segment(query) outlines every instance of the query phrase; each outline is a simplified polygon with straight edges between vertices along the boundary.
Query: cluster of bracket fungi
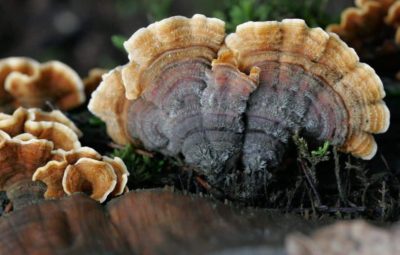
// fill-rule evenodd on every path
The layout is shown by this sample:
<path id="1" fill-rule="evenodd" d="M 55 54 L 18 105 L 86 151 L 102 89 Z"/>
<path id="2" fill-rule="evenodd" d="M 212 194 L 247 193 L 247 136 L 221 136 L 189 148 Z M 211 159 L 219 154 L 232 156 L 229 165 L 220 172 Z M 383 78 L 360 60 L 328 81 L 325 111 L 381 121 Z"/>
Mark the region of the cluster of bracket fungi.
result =
<path id="1" fill-rule="evenodd" d="M 8 196 L 13 203 L 14 209 L 39 201 L 43 198 L 50 199 L 58 198 L 77 192 L 84 192 L 88 194 L 95 200 L 102 202 L 109 196 L 118 196 L 125 191 L 129 173 L 121 159 L 117 157 L 113 158 L 102 156 L 94 150 L 88 147 L 82 147 L 79 138 L 83 133 L 59 110 L 47 112 L 35 107 L 42 107 L 48 102 L 63 110 L 71 109 L 85 102 L 84 83 L 74 71 L 66 65 L 56 61 L 40 64 L 29 58 L 9 58 L 0 60 L 1 87 L 3 95 L 0 100 L 2 112 L 0 116 L 0 190 L 6 191 Z M 92 85 L 96 80 L 93 74 L 84 82 Z M 11 111 L 16 110 L 11 114 L 3 113 Z"/>
<path id="2" fill-rule="evenodd" d="M 140 143 L 147 149 L 176 157 L 181 156 L 200 173 L 205 175 L 210 183 L 237 197 L 247 199 L 257 193 L 268 181 L 271 169 L 280 164 L 293 135 L 298 134 L 318 143 L 328 141 L 343 151 L 364 159 L 370 159 L 376 154 L 377 146 L 372 134 L 385 132 L 389 125 L 389 112 L 382 99 L 385 95 L 381 81 L 372 68 L 360 62 L 357 54 L 335 35 L 318 28 L 309 29 L 303 21 L 295 19 L 264 22 L 248 22 L 238 26 L 235 33 L 225 35 L 224 21 L 195 14 L 192 18 L 176 16 L 157 22 L 139 30 L 124 44 L 129 56 L 129 62 L 106 73 L 96 91 L 96 86 L 105 70 L 94 70 L 83 83 L 72 69 L 57 61 L 41 64 L 29 58 L 8 58 L 0 61 L 1 105 L 4 112 L 17 107 L 42 107 L 48 100 L 64 111 L 82 104 L 86 94 L 94 90 L 88 109 L 106 122 L 109 135 L 118 144 Z M 117 195 L 122 193 L 126 184 L 127 170 L 121 160 L 104 157 L 89 148 L 81 147 L 78 138 L 80 131 L 60 112 L 45 113 L 38 110 L 18 108 L 13 115 L 2 114 L 1 118 L 3 147 L 10 144 L 21 148 L 35 139 L 51 140 L 52 148 L 39 143 L 44 152 L 52 151 L 40 165 L 30 165 L 28 175 L 47 184 L 46 198 L 57 197 L 80 190 L 89 190 L 95 200 L 104 201 L 108 194 Z M 93 176 L 109 183 L 104 185 L 99 181 L 96 185 L 101 191 L 84 181 Z M 17 159 L 21 157 L 16 155 L 1 160 Z M 92 174 L 100 168 L 104 175 Z"/>
<path id="3" fill-rule="evenodd" d="M 104 75 L 105 70 L 96 69 L 82 82 L 77 74 L 66 65 L 55 61 L 42 64 L 28 58 L 11 58 L 0 60 L 0 108 L 2 112 L 0 116 L 0 189 L 7 192 L 15 211 L 11 217 L 3 217 L 0 223 L 1 233 L 18 228 L 0 241 L 0 252 L 20 254 L 36 249 L 41 254 L 52 254 L 53 249 L 60 246 L 71 253 L 114 251 L 124 253 L 140 250 L 143 254 L 155 254 L 160 247 L 150 247 L 140 239 L 144 230 L 158 245 L 165 232 L 176 235 L 166 241 L 168 249 L 173 249 L 174 242 L 190 232 L 193 238 L 207 236 L 222 225 L 227 233 L 218 236 L 223 242 L 236 245 L 239 239 L 247 245 L 243 233 L 251 237 L 255 232 L 242 226 L 243 218 L 211 205 L 200 199 L 196 201 L 186 197 L 166 194 L 165 203 L 158 203 L 158 194 L 149 192 L 130 193 L 103 208 L 81 195 L 57 199 L 80 191 L 87 193 L 95 200 L 102 202 L 109 196 L 118 196 L 126 190 L 128 171 L 121 159 L 103 156 L 91 148 L 81 146 L 79 138 L 83 133 L 60 111 L 45 112 L 39 109 L 49 101 L 63 111 L 82 105 L 86 96 L 93 92 L 88 108 L 106 122 L 108 134 L 119 144 L 142 144 L 146 149 L 177 157 L 181 156 L 211 183 L 229 192 L 231 186 L 241 185 L 236 197 L 249 198 L 268 182 L 270 169 L 279 165 L 289 144 L 292 135 L 299 134 L 317 143 L 328 141 L 343 151 L 364 159 L 370 159 L 376 154 L 377 146 L 372 134 L 384 132 L 388 129 L 390 114 L 383 100 L 385 94 L 381 81 L 372 68 L 360 62 L 357 54 L 335 35 L 318 28 L 309 29 L 302 20 L 293 19 L 280 22 L 248 22 L 238 26 L 235 33 L 225 35 L 224 21 L 195 14 L 192 18 L 172 17 L 138 30 L 125 44 L 130 61 Z M 362 19 L 378 6 L 390 14 L 384 20 L 398 24 L 389 17 L 398 10 L 390 6 L 394 1 L 358 0 L 360 10 L 348 11 L 344 18 L 350 22 L 330 30 L 352 28 L 351 17 Z M 304 254 L 296 252 L 304 246 L 318 255 L 320 250 L 315 240 L 297 236 L 289 242 L 289 254 Z M 211 230 L 202 228 L 179 231 L 190 228 L 205 219 L 212 226 Z M 36 233 L 39 243 L 30 241 L 32 226 L 47 229 Z M 148 219 L 170 224 L 147 226 L 142 214 Z M 210 243 L 221 244 L 206 238 L 200 248 L 209 251 Z M 257 230 L 254 236 L 264 241 L 264 230 Z M 179 217 L 185 213 L 193 221 L 188 224 Z M 26 212 L 33 217 L 28 225 L 24 219 Z M 127 211 L 126 207 L 139 206 L 145 209 Z M 193 214 L 176 207 L 180 202 Z M 43 202 L 43 197 L 54 200 Z M 81 238 L 74 239 L 78 231 Z M 194 213 L 197 208 L 204 211 Z M 76 218 L 85 219 L 77 223 Z M 71 231 L 63 230 L 67 225 Z M 24 207 L 26 211 L 17 211 Z"/>
<path id="4" fill-rule="evenodd" d="M 326 32 L 319 28 L 308 28 L 303 20 L 292 19 L 283 21 L 249 22 L 239 25 L 234 33 L 226 35 L 223 21 L 195 14 L 192 18 L 172 17 L 150 25 L 137 31 L 124 44 L 130 62 L 109 72 L 94 93 L 88 107 L 96 115 L 106 122 L 109 135 L 118 143 L 123 144 L 140 142 L 149 150 L 157 151 L 170 156 L 183 156 L 186 162 L 205 175 L 211 184 L 232 193 L 232 187 L 239 187 L 234 197 L 249 198 L 267 183 L 270 175 L 269 169 L 279 165 L 293 134 L 299 134 L 311 140 L 321 143 L 328 141 L 342 151 L 364 159 L 370 159 L 376 154 L 377 146 L 372 134 L 385 132 L 389 125 L 389 111 L 382 99 L 385 95 L 382 82 L 371 67 L 359 62 L 358 55 L 334 34 Z"/>

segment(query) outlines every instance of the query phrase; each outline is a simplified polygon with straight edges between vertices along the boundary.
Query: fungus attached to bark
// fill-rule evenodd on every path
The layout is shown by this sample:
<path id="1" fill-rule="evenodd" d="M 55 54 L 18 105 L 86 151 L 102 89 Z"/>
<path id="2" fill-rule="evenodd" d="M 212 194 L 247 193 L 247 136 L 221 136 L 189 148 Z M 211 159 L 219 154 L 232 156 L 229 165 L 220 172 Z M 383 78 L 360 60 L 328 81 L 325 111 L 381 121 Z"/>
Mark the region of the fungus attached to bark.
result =
<path id="1" fill-rule="evenodd" d="M 13 203 L 14 208 L 19 208 L 28 204 L 37 202 L 37 200 L 42 198 L 45 188 L 40 182 L 32 182 L 31 179 L 35 170 L 46 163 L 50 158 L 53 145 L 50 141 L 34 139 L 27 141 L 25 141 L 10 137 L 8 134 L 0 130 L 0 190 L 6 191 L 9 198 Z"/>
<path id="2" fill-rule="evenodd" d="M 134 142 L 139 139 L 145 147 L 172 156 L 184 155 L 186 162 L 197 167 L 213 183 L 224 184 L 232 170 L 240 166 L 244 168 L 235 179 L 243 181 L 246 192 L 240 192 L 239 196 L 248 197 L 264 185 L 270 168 L 278 165 L 293 135 L 299 133 L 307 138 L 320 143 L 328 141 L 343 151 L 364 159 L 370 159 L 376 154 L 377 146 L 372 134 L 385 132 L 389 125 L 389 112 L 382 99 L 385 95 L 381 81 L 372 68 L 360 62 L 357 54 L 337 37 L 318 28 L 309 29 L 303 21 L 295 19 L 278 22 L 248 22 L 238 26 L 236 32 L 225 37 L 224 23 L 217 19 L 196 15 L 192 18 L 171 17 L 139 30 L 124 44 L 129 56 L 129 64 L 116 68 L 106 75 L 98 89 L 93 94 L 88 108 L 106 122 L 110 136 L 118 143 Z"/>
<path id="3" fill-rule="evenodd" d="M 9 111 L 18 106 L 29 107 L 43 107 L 46 102 L 51 102 L 62 110 L 68 110 L 76 107 L 82 104 L 85 100 L 84 89 L 82 81 L 76 72 L 66 65 L 58 61 L 52 61 L 41 64 L 32 59 L 21 57 L 12 57 L 0 60 L 0 106 L 3 111 Z"/>

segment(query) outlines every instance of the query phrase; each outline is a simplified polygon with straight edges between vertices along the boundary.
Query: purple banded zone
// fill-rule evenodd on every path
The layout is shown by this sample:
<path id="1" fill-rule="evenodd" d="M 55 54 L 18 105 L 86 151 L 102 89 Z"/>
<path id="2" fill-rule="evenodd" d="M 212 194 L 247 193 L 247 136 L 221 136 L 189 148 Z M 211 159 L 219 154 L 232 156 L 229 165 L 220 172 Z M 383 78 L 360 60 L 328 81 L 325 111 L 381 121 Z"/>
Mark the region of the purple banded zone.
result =
<path id="1" fill-rule="evenodd" d="M 208 61 L 200 58 L 175 62 L 164 67 L 161 73 L 140 98 L 132 103 L 128 113 L 128 131 L 132 137 L 140 139 L 147 149 L 157 151 L 172 156 L 182 154 L 187 162 L 201 169 L 212 181 L 217 182 L 228 172 L 236 168 L 244 169 L 241 179 L 249 186 L 260 187 L 268 176 L 267 168 L 277 166 L 281 160 L 291 136 L 296 132 L 320 142 L 328 140 L 337 145 L 342 144 L 346 138 L 348 123 L 348 115 L 341 98 L 321 79 L 311 75 L 298 65 L 264 61 L 256 64 L 261 70 L 258 84 L 233 67 L 217 64 L 211 69 Z"/>

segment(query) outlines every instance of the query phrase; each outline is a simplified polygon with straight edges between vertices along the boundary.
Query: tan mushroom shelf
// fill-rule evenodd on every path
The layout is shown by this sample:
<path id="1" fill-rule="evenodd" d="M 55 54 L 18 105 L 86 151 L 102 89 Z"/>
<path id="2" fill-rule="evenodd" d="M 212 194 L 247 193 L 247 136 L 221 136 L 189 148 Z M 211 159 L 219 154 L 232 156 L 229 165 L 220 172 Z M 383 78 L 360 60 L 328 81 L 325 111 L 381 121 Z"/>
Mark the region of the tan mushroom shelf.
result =
<path id="1" fill-rule="evenodd" d="M 11 58 L 0 59 L 0 109 L 4 112 L 10 112 L 17 107 L 21 106 L 29 108 L 34 107 L 42 108 L 48 101 L 62 110 L 69 110 L 79 106 L 85 101 L 84 87 L 82 81 L 77 73 L 64 63 L 57 61 L 52 61 L 41 64 L 32 59 L 24 57 L 9 57 Z"/>
<path id="2" fill-rule="evenodd" d="M 42 198 L 45 188 L 38 183 L 33 183 L 31 180 L 33 173 L 41 166 L 46 164 L 51 157 L 51 153 L 53 149 L 53 143 L 42 139 L 31 139 L 27 141 L 21 140 L 17 138 L 12 138 L 6 133 L 0 130 L 0 191 L 6 191 L 8 197 L 14 204 L 14 208 L 19 208 L 36 202 Z"/>
<path id="3" fill-rule="evenodd" d="M 117 196 L 122 194 L 126 189 L 127 180 L 129 173 L 125 165 L 121 159 L 102 156 L 93 149 L 86 147 L 81 147 L 78 136 L 82 136 L 81 131 L 61 111 L 57 110 L 50 112 L 45 112 L 37 108 L 26 109 L 19 107 L 12 115 L 0 113 L 0 131 L 4 141 L 4 145 L 10 147 L 9 143 L 19 146 L 26 149 L 10 149 L 14 154 L 21 150 L 24 152 L 28 149 L 33 148 L 33 144 L 39 144 L 44 143 L 52 147 L 46 158 L 42 160 L 36 160 L 35 165 L 31 161 L 29 153 L 35 155 L 32 150 L 26 153 L 27 158 L 17 155 L 12 158 L 15 160 L 20 160 L 24 162 L 14 162 L 16 167 L 21 167 L 20 171 L 26 171 L 30 172 L 22 176 L 29 181 L 41 181 L 47 185 L 43 190 L 45 198 L 57 198 L 77 192 L 83 192 L 91 194 L 92 198 L 103 203 L 108 196 Z M 5 157 L 5 160 L 12 157 L 3 151 L 0 158 Z M 43 146 L 39 148 L 37 153 L 40 153 Z M 29 168 L 25 169 L 25 164 L 29 164 Z M 10 174 L 4 174 L 7 179 Z M 2 163 L 5 168 L 7 163 Z M 28 182 L 27 186 L 32 185 Z"/>
<path id="4" fill-rule="evenodd" d="M 186 162 L 213 183 L 220 183 L 223 188 L 231 188 L 221 178 L 241 180 L 245 183 L 246 192 L 237 192 L 240 199 L 248 199 L 264 186 L 270 174 L 268 169 L 280 165 L 293 135 L 299 132 L 315 143 L 321 144 L 328 141 L 345 153 L 367 160 L 375 156 L 377 149 L 374 134 L 386 132 L 390 123 L 390 113 L 384 101 L 385 93 L 382 82 L 372 67 L 361 62 L 356 52 L 335 34 L 326 32 L 320 28 L 309 28 L 301 19 L 286 19 L 282 21 L 248 22 L 238 25 L 234 33 L 226 35 L 224 21 L 196 14 L 191 18 L 175 16 L 154 23 L 135 32 L 124 44 L 129 60 L 125 65 L 116 67 L 104 76 L 100 85 L 92 94 L 88 109 L 106 123 L 108 133 L 116 143 L 123 144 L 140 142 L 148 151 L 156 151 L 168 156 L 183 156 Z M 247 170 L 233 177 L 226 175 L 236 163 Z M 373 1 L 359 1 L 372 6 L 378 5 Z"/>
<path id="5" fill-rule="evenodd" d="M 126 189 L 127 180 L 129 173 L 125 165 L 121 159 L 117 157 L 113 159 L 107 157 L 103 157 L 94 150 L 87 147 L 83 147 L 76 150 L 69 151 L 57 150 L 52 152 L 52 159 L 45 165 L 37 169 L 32 178 L 35 181 L 43 181 L 47 186 L 47 190 L 45 194 L 45 198 L 59 198 L 67 194 L 70 195 L 76 192 L 83 192 L 89 194 L 95 201 L 104 202 L 109 195 L 114 196 L 121 195 Z"/>
<path id="6" fill-rule="evenodd" d="M 27 133 L 32 137 L 49 140 L 54 143 L 55 149 L 61 149 L 68 150 L 77 149 L 81 147 L 79 140 L 79 137 L 83 135 L 80 130 L 76 127 L 74 123 L 67 118 L 61 111 L 57 110 L 50 112 L 45 112 L 37 108 L 26 109 L 19 107 L 12 115 L 4 114 L 5 113 L 0 114 L 0 129 L 6 132 L 13 137 Z M 24 135 L 25 141 L 30 136 Z"/>

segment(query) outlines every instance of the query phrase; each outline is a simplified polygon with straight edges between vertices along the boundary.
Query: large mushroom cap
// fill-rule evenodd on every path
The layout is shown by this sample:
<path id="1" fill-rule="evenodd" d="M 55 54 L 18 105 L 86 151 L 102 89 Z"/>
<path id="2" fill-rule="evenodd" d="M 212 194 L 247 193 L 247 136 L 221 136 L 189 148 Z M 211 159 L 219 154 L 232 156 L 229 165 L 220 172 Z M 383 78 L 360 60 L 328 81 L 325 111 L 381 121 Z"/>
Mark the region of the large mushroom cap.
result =
<path id="1" fill-rule="evenodd" d="M 32 59 L 20 57 L 13 57 L 0 60 L 0 105 L 13 105 L 7 107 L 10 108 L 17 106 L 32 107 L 43 107 L 47 101 L 54 104 L 62 110 L 69 110 L 82 104 L 85 100 L 83 84 L 77 73 L 68 66 L 58 61 L 52 61 L 41 64 Z"/>
<path id="2" fill-rule="evenodd" d="M 265 22 L 249 22 L 239 25 L 235 32 L 225 37 L 224 24 L 221 20 L 207 18 L 201 15 L 195 15 L 190 19 L 182 17 L 171 17 L 139 30 L 124 44 L 129 56 L 129 63 L 110 71 L 93 95 L 88 108 L 106 122 L 109 133 L 116 142 L 126 143 L 140 140 L 145 147 L 171 156 L 183 155 L 186 162 L 197 167 L 213 183 L 231 183 L 229 175 L 235 167 L 240 166 L 243 170 L 236 179 L 243 181 L 245 187 L 260 189 L 265 183 L 269 168 L 279 165 L 292 136 L 298 133 L 317 143 L 328 141 L 342 150 L 364 159 L 370 159 L 376 154 L 377 146 L 372 134 L 385 132 L 389 125 L 389 111 L 382 99 L 385 95 L 381 81 L 372 68 L 360 62 L 357 54 L 334 34 L 326 32 L 319 28 L 310 29 L 304 21 L 295 19 Z"/>
<path id="3" fill-rule="evenodd" d="M 309 29 L 302 20 L 285 20 L 281 22 L 249 22 L 238 26 L 236 32 L 226 37 L 226 43 L 229 48 L 237 53 L 239 66 L 245 72 L 254 66 L 259 66 L 261 70 L 260 87 L 282 87 L 282 93 L 288 93 L 284 86 L 289 86 L 292 91 L 297 93 L 308 89 L 308 106 L 316 113 L 315 119 L 310 119 L 303 123 L 306 132 L 316 132 L 320 134 L 318 140 L 330 140 L 333 144 L 341 146 L 342 150 L 364 159 L 370 159 L 375 155 L 377 147 L 372 134 L 385 132 L 388 128 L 390 120 L 390 115 L 388 109 L 382 99 L 385 95 L 382 82 L 371 67 L 359 62 L 357 54 L 334 34 L 329 34 L 318 28 L 314 29 Z M 315 131 L 311 131 L 315 121 L 322 122 Z M 261 114 L 262 109 L 254 109 L 254 114 Z M 298 107 L 293 113 L 300 114 Z M 290 107 L 290 103 L 281 102 Z M 274 77 L 272 72 L 280 75 Z M 292 100 L 301 99 L 294 96 Z M 307 102 L 298 101 L 297 104 Z M 321 106 L 319 110 L 313 108 Z M 250 100 L 250 109 L 252 104 Z"/>
<path id="4" fill-rule="evenodd" d="M 196 77 L 190 76 L 203 76 L 206 68 L 216 56 L 217 52 L 223 41 L 225 34 L 223 21 L 213 18 L 207 18 L 202 15 L 194 15 L 191 19 L 180 16 L 173 17 L 157 22 L 137 31 L 124 45 L 129 55 L 130 62 L 125 66 L 116 68 L 103 77 L 103 81 L 93 94 L 88 107 L 96 115 L 106 122 L 109 135 L 117 142 L 125 145 L 136 138 L 127 133 L 127 123 L 128 109 L 131 103 L 126 99 L 134 99 L 155 88 L 151 83 L 152 79 L 160 77 L 164 70 L 178 62 L 182 62 L 180 66 L 182 78 L 186 75 L 188 79 L 192 79 L 196 82 Z M 146 126 L 137 127 L 145 133 L 158 137 L 157 145 L 165 143 L 165 137 L 159 136 L 152 126 L 155 120 L 161 120 L 164 116 L 153 116 L 158 119 L 149 119 Z M 139 118 L 150 117 L 148 113 L 155 110 L 155 105 L 143 105 L 138 101 L 136 107 L 144 107 Z M 184 59 L 194 69 L 186 73 Z M 172 87 L 172 82 L 180 78 L 172 76 L 167 81 Z M 164 92 L 171 93 L 165 85 L 165 90 L 160 91 L 156 96 L 160 97 Z M 201 70 L 196 70 L 199 66 Z"/>
<path id="5" fill-rule="evenodd" d="M 127 99 L 134 99 L 141 95 L 147 84 L 142 84 L 140 81 L 142 75 L 149 77 L 155 76 L 156 77 L 160 74 L 161 68 L 166 67 L 167 62 L 172 63 L 180 59 L 185 58 L 203 57 L 207 59 L 212 58 L 221 45 L 225 34 L 224 21 L 214 18 L 208 18 L 203 15 L 196 14 L 191 19 L 180 16 L 175 16 L 152 24 L 145 28 L 140 29 L 131 36 L 124 44 L 126 50 L 130 61 L 129 65 L 125 66 L 122 70 Z M 152 66 L 154 68 L 148 68 L 152 64 L 157 62 L 160 64 Z M 161 58 L 164 62 L 159 62 Z"/>

